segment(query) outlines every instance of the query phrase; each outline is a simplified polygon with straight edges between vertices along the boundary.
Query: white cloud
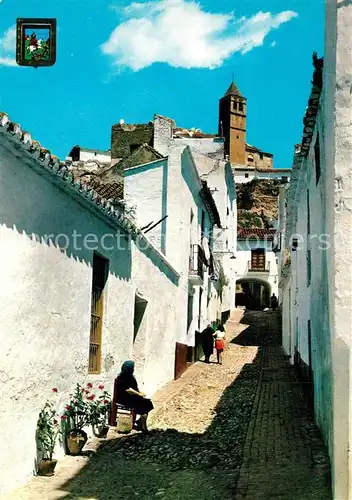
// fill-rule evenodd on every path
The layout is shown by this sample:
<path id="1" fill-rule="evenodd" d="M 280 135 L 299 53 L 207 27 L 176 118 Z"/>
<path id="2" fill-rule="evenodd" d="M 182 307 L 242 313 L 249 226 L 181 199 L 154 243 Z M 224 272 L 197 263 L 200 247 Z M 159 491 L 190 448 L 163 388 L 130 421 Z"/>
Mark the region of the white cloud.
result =
<path id="1" fill-rule="evenodd" d="M 182 0 L 158 0 L 144 3 L 134 2 L 124 9 L 114 8 L 114 10 L 122 12 L 125 18 L 114 30 L 108 39 L 101 47 L 103 53 L 112 56 L 115 66 L 120 67 L 127 67 L 137 71 L 156 62 L 163 62 L 175 67 L 192 68 L 214 68 L 220 66 L 224 60 L 236 52 L 246 53 L 256 47 L 263 45 L 265 38 L 269 32 L 298 15 L 292 11 L 284 11 L 275 15 L 268 12 L 260 12 L 249 18 L 244 17 L 237 19 L 231 14 L 218 14 L 205 12 L 197 2 Z"/>
<path id="2" fill-rule="evenodd" d="M 11 27 L 6 31 L 5 30 L 4 35 L 0 40 L 0 65 L 11 66 L 17 66 L 15 59 L 16 37 L 16 27 Z"/>

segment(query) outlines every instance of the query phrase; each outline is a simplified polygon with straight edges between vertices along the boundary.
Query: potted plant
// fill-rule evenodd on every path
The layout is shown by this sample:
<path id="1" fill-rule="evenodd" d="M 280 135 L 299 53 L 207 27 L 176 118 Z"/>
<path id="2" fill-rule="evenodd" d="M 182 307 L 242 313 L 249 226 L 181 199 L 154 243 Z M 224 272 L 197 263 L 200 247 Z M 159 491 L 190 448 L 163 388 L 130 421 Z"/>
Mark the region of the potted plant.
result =
<path id="1" fill-rule="evenodd" d="M 104 390 L 104 385 L 99 383 L 98 389 L 102 392 L 98 397 L 94 393 L 87 395 L 89 420 L 92 426 L 93 434 L 97 437 L 101 438 L 106 437 L 109 428 L 108 425 L 108 416 L 111 410 L 111 397 L 108 392 Z"/>
<path id="2" fill-rule="evenodd" d="M 89 422 L 89 412 L 87 400 L 86 398 L 90 391 L 81 386 L 77 383 L 75 391 L 65 409 L 65 411 L 61 418 L 65 423 L 65 437 L 66 451 L 71 455 L 79 455 L 81 452 L 88 438 L 87 434 L 82 430 Z M 88 384 L 88 388 L 93 385 Z"/>
<path id="3" fill-rule="evenodd" d="M 61 434 L 61 430 L 57 413 L 52 402 L 47 401 L 40 413 L 37 423 L 36 436 L 37 446 L 42 458 L 38 463 L 38 474 L 44 476 L 52 476 L 58 460 L 53 459 L 54 451 L 57 439 Z"/>

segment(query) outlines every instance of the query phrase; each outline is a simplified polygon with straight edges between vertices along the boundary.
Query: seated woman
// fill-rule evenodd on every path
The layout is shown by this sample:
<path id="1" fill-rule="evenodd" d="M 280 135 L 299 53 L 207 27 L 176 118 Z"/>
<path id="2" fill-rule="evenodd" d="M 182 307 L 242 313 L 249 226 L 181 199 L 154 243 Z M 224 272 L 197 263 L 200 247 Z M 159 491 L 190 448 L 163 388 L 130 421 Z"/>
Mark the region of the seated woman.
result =
<path id="1" fill-rule="evenodd" d="M 151 400 L 146 398 L 144 393 L 139 391 L 137 382 L 133 374 L 135 363 L 132 361 L 125 361 L 122 366 L 121 371 L 114 381 L 114 394 L 113 398 L 111 419 L 110 424 L 115 426 L 116 420 L 116 404 L 120 404 L 130 408 L 135 412 L 133 413 L 140 415 L 140 419 L 136 423 L 137 429 L 146 432 L 148 431 L 147 426 L 147 421 L 148 413 L 154 408 Z"/>

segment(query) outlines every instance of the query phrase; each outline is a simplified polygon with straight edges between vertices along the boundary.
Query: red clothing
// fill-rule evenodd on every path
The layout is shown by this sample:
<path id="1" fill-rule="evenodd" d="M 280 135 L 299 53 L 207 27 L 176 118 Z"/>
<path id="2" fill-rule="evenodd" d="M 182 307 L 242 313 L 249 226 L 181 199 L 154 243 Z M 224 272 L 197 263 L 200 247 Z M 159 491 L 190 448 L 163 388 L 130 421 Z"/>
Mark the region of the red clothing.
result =
<path id="1" fill-rule="evenodd" d="M 216 339 L 215 342 L 215 346 L 216 350 L 223 350 L 224 348 L 224 340 L 222 339 Z"/>

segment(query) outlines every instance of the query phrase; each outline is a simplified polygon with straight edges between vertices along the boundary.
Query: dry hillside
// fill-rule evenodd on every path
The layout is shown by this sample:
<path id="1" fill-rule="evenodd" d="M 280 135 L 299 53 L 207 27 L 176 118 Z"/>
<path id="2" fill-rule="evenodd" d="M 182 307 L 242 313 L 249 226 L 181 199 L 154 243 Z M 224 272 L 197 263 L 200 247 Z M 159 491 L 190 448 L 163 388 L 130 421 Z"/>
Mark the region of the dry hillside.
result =
<path id="1" fill-rule="evenodd" d="M 237 196 L 238 222 L 238 227 L 247 228 L 259 227 L 262 228 L 268 228 L 273 227 L 273 221 L 277 219 L 279 187 L 281 182 L 277 180 L 253 180 L 250 182 L 236 185 Z"/>

